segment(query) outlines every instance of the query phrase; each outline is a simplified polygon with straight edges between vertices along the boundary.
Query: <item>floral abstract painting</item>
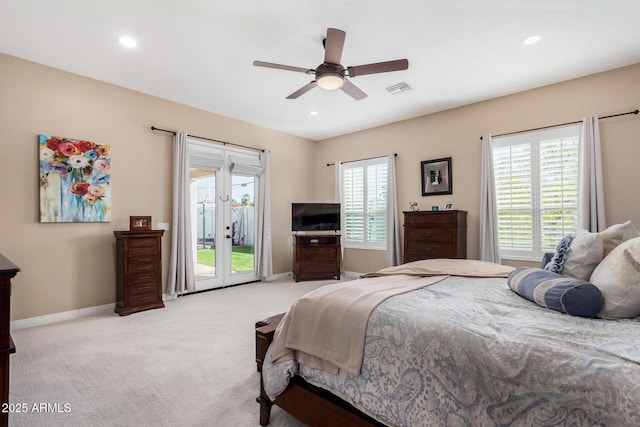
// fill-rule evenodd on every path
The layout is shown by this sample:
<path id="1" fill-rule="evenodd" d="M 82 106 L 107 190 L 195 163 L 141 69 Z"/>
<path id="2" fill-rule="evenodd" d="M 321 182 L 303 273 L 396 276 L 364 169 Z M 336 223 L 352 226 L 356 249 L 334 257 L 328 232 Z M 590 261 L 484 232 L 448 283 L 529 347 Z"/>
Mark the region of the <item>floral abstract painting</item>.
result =
<path id="1" fill-rule="evenodd" d="M 109 222 L 111 218 L 111 165 L 110 146 L 106 144 L 97 144 L 89 141 L 43 135 L 39 135 L 40 193 L 40 222 Z"/>

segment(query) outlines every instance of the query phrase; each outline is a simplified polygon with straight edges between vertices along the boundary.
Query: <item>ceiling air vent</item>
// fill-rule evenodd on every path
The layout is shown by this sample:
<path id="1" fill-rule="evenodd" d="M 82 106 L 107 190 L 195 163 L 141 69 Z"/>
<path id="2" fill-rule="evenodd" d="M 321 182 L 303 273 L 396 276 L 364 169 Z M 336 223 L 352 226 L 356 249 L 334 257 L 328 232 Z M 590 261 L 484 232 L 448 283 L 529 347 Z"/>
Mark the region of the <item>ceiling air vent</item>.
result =
<path id="1" fill-rule="evenodd" d="M 387 91 L 392 94 L 396 94 L 404 92 L 411 90 L 413 90 L 413 88 L 409 86 L 406 82 L 400 82 L 400 83 L 390 86 L 386 88 Z"/>

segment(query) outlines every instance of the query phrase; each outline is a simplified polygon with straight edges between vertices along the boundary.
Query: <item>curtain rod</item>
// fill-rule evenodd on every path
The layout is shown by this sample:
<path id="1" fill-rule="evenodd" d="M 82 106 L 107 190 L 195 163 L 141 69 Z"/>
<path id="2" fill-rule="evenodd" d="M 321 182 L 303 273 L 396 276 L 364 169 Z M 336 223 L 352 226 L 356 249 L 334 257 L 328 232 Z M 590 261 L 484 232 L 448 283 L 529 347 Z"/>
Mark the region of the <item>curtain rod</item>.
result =
<path id="1" fill-rule="evenodd" d="M 492 135 L 492 137 L 498 137 L 533 131 L 546 129 L 550 128 L 570 125 L 575 124 L 582 123 L 582 120 L 576 121 L 559 124 L 553 125 L 524 130 L 517 131 L 496 135 Z M 637 108 L 636 110 L 623 113 L 616 114 L 600 117 L 599 116 L 599 120 L 604 119 L 633 114 L 636 115 L 640 112 Z M 483 137 L 481 135 L 480 140 L 483 140 Z"/>
<path id="2" fill-rule="evenodd" d="M 375 156 L 377 157 L 372 157 L 361 159 L 339 162 L 342 163 L 349 163 L 353 162 L 362 161 L 380 158 L 385 156 Z M 335 165 L 335 161 L 334 163 L 326 163 L 327 167 L 330 166 Z M 393 153 L 393 154 L 396 158 L 398 154 L 397 153 Z"/>
<path id="3" fill-rule="evenodd" d="M 195 135 L 187 134 L 188 138 L 189 137 L 220 143 L 224 145 L 229 145 L 264 152 L 264 149 L 261 149 L 242 145 L 228 142 L 209 138 L 199 136 Z M 155 127 L 154 125 L 149 128 L 153 131 L 159 131 L 169 133 L 176 135 L 176 131 L 167 130 Z"/>

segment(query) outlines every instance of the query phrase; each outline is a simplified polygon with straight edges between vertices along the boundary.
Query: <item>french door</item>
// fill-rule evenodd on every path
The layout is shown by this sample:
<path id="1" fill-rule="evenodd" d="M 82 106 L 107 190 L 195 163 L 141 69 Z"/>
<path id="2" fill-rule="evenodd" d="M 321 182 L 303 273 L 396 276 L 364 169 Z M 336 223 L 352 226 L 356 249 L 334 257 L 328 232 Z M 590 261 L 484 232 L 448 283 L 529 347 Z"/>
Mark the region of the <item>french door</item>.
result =
<path id="1" fill-rule="evenodd" d="M 257 234 L 256 217 L 259 186 L 260 164 L 258 153 L 253 151 L 219 147 L 198 141 L 189 140 L 192 247 L 196 291 L 205 290 L 259 280 L 256 266 L 255 245 Z"/>

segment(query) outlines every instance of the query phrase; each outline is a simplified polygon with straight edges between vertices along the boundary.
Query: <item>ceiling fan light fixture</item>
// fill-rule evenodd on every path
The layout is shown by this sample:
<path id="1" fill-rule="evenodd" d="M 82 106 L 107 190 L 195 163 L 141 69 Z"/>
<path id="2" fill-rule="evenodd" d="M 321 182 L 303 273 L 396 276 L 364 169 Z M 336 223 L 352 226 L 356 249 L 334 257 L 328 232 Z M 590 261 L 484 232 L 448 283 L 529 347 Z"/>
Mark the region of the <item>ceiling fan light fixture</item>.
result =
<path id="1" fill-rule="evenodd" d="M 317 78 L 317 82 L 318 86 L 323 89 L 330 91 L 339 89 L 343 86 L 344 82 L 344 76 L 338 73 L 326 73 Z"/>

